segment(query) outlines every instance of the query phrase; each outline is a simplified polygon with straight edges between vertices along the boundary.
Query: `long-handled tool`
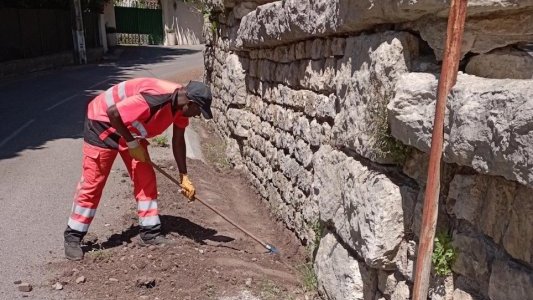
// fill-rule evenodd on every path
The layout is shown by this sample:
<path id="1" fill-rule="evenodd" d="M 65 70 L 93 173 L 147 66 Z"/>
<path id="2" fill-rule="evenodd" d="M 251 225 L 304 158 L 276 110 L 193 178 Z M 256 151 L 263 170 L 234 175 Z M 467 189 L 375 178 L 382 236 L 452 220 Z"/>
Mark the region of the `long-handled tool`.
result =
<path id="1" fill-rule="evenodd" d="M 279 251 L 272 245 L 264 242 L 259 239 L 254 235 L 243 228 L 227 217 L 222 213 L 207 203 L 203 201 L 196 196 L 194 200 L 199 202 L 220 216 L 234 226 L 253 239 L 264 247 L 272 254 L 279 254 Z M 173 177 L 156 164 L 150 161 L 150 164 L 157 170 L 166 177 L 176 184 L 182 189 L 180 182 Z"/>

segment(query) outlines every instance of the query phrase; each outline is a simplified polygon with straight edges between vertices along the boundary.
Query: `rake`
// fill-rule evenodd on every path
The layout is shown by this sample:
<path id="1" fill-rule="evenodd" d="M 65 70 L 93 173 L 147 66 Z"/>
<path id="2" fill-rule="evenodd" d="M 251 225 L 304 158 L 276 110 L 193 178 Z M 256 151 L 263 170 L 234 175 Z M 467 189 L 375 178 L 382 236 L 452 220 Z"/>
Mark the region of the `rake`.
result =
<path id="1" fill-rule="evenodd" d="M 204 201 L 197 197 L 195 197 L 195 201 L 199 202 L 214 212 L 228 222 L 237 228 L 267 249 L 269 254 L 279 254 L 277 248 L 270 244 L 264 242 L 248 231 L 242 227 L 237 224 L 218 210 Z M 158 171 L 163 175 L 176 184 L 182 189 L 180 182 L 173 177 L 156 164 L 150 161 L 150 164 Z"/>

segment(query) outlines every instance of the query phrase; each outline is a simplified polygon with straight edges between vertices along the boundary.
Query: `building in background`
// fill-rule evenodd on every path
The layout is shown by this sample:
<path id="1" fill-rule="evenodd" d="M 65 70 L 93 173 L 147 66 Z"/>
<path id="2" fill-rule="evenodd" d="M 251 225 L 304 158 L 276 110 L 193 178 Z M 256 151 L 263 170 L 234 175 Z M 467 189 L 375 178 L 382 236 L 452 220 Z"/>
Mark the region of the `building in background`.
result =
<path id="1" fill-rule="evenodd" d="M 202 37 L 203 17 L 201 11 L 191 4 L 183 2 L 182 0 L 120 0 L 106 5 L 104 11 L 104 18 L 107 32 L 111 34 L 111 44 L 113 43 L 115 34 L 118 44 L 134 44 L 191 45 L 204 43 L 204 38 Z"/>

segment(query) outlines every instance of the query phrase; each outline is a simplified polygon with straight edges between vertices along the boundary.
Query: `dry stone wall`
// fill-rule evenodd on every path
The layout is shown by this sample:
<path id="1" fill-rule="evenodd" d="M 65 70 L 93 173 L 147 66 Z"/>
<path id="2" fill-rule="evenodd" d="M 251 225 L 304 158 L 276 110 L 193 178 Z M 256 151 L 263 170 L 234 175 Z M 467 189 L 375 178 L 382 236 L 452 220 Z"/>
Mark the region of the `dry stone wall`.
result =
<path id="1" fill-rule="evenodd" d="M 241 169 L 274 213 L 306 244 L 311 245 L 320 294 L 326 299 L 410 299 L 413 280 L 413 270 L 420 227 L 435 100 L 449 0 L 396 1 L 302 0 L 270 1 L 211 0 L 209 22 L 203 29 L 208 41 L 205 54 L 206 80 L 212 86 L 214 120 L 227 145 L 227 153 L 235 167 Z M 470 0 L 460 76 L 449 97 L 445 129 L 444 166 L 442 174 L 438 231 L 451 236 L 457 258 L 452 266 L 453 276 L 433 276 L 429 298 L 435 299 L 530 299 L 533 292 L 533 80 L 530 70 L 533 36 L 533 1 Z"/>

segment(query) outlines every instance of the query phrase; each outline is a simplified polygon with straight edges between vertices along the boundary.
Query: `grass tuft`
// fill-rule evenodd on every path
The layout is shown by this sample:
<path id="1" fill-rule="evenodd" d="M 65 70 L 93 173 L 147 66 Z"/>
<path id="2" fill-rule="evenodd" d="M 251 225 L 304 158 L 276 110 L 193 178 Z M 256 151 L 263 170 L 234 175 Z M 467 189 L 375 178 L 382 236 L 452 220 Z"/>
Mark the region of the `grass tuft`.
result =
<path id="1" fill-rule="evenodd" d="M 303 288 L 305 292 L 316 292 L 318 285 L 316 274 L 315 274 L 312 262 L 310 262 L 297 266 L 297 270 L 298 270 L 301 278 L 302 284 L 302 288 Z"/>
<path id="2" fill-rule="evenodd" d="M 91 258 L 95 261 L 105 261 L 109 259 L 113 256 L 111 252 L 110 251 L 106 251 L 103 249 L 97 249 L 93 250 L 88 252 L 88 253 Z"/>
<path id="3" fill-rule="evenodd" d="M 162 147 L 167 147 L 169 146 L 168 139 L 166 135 L 160 135 L 153 138 L 152 137 L 151 143 L 155 145 L 155 146 Z"/>

